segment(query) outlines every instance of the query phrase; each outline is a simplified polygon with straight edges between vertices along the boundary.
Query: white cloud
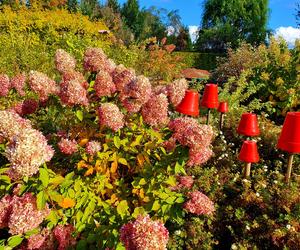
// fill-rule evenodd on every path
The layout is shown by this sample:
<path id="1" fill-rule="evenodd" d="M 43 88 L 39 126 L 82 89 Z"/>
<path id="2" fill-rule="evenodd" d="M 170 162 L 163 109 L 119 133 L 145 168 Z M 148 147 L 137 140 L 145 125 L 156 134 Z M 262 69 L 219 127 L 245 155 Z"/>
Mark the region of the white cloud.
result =
<path id="1" fill-rule="evenodd" d="M 199 26 L 191 25 L 193 26 L 188 26 L 190 35 L 193 43 L 194 42 L 196 41 L 196 40 Z"/>
<path id="2" fill-rule="evenodd" d="M 275 38 L 282 37 L 287 41 L 288 45 L 293 47 L 296 39 L 300 39 L 300 29 L 289 26 L 290 27 L 280 27 L 275 30 Z"/>

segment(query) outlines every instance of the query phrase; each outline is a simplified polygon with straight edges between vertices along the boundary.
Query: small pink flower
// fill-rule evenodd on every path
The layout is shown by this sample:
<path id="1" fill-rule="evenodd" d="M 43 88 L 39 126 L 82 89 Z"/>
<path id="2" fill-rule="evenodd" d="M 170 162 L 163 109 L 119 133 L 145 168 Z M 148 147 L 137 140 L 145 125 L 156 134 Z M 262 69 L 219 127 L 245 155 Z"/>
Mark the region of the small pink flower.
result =
<path id="1" fill-rule="evenodd" d="M 9 92 L 11 86 L 10 83 L 9 77 L 5 74 L 0 74 L 0 97 L 3 96 L 7 96 Z"/>
<path id="2" fill-rule="evenodd" d="M 15 89 L 18 93 L 19 95 L 24 96 L 25 94 L 24 88 L 26 84 L 26 74 L 24 73 L 20 73 L 22 74 L 19 74 L 12 78 L 10 82 L 11 86 L 11 88 L 15 88 Z"/>
<path id="3" fill-rule="evenodd" d="M 190 199 L 186 202 L 184 203 L 183 208 L 189 212 L 198 215 L 202 215 L 202 214 L 206 215 L 210 215 L 215 211 L 214 204 L 208 197 L 199 191 L 193 191 L 188 194 L 188 196 Z"/>
<path id="4" fill-rule="evenodd" d="M 159 221 L 152 221 L 148 215 L 145 216 L 139 215 L 137 219 L 133 222 L 130 222 L 122 226 L 120 232 L 120 238 L 126 249 L 127 250 L 146 250 L 144 249 L 151 250 L 163 250 L 167 249 L 166 246 L 168 241 L 169 235 L 168 231 L 163 224 Z"/>
<path id="5" fill-rule="evenodd" d="M 95 141 L 89 141 L 86 145 L 86 152 L 91 155 L 94 155 L 101 150 L 101 146 L 99 142 Z"/>
<path id="6" fill-rule="evenodd" d="M 78 151 L 77 145 L 78 147 L 77 143 L 74 139 L 72 140 L 62 138 L 58 144 L 58 146 L 61 152 L 67 155 L 70 155 Z"/>
<path id="7" fill-rule="evenodd" d="M 110 128 L 115 131 L 116 131 L 123 127 L 124 125 L 124 116 L 116 105 L 111 103 L 104 103 L 98 108 L 98 112 L 99 120 L 100 125 L 109 127 Z"/>

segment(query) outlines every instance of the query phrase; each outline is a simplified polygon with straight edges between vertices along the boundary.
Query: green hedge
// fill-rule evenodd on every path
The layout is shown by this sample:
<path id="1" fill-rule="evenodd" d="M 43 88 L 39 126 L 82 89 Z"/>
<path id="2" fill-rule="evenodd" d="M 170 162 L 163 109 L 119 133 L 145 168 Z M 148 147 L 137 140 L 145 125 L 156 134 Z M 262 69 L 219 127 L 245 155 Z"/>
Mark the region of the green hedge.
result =
<path id="1" fill-rule="evenodd" d="M 211 70 L 215 69 L 216 67 L 217 57 L 222 57 L 226 56 L 223 54 L 209 53 L 189 52 L 174 52 L 175 55 L 179 55 L 184 59 L 184 63 L 188 66 L 186 67 L 192 67 L 200 69 Z"/>

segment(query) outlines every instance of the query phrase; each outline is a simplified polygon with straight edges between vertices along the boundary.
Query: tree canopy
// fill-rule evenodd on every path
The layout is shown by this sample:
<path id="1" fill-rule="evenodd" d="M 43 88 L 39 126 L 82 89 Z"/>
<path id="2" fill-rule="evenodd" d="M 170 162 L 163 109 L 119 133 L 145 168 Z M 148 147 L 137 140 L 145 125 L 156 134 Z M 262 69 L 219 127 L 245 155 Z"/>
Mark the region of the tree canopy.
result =
<path id="1" fill-rule="evenodd" d="M 237 47 L 243 40 L 253 45 L 256 45 L 265 42 L 267 34 L 268 34 L 267 25 L 269 15 L 268 0 L 205 0 L 201 26 L 198 37 L 197 44 L 197 48 L 200 50 L 206 50 L 220 52 L 224 52 L 229 44 L 233 47 Z"/>

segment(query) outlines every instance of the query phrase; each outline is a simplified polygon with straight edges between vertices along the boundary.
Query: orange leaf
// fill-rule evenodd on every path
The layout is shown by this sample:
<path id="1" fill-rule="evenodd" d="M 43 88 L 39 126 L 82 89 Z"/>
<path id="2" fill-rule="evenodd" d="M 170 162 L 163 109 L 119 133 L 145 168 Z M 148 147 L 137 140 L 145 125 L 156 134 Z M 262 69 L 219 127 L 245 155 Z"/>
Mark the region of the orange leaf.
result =
<path id="1" fill-rule="evenodd" d="M 83 139 L 79 142 L 79 143 L 80 146 L 84 146 L 86 144 L 88 144 L 86 143 L 90 140 L 86 138 L 85 138 Z"/>
<path id="2" fill-rule="evenodd" d="M 138 154 L 140 155 L 137 155 L 137 159 L 139 166 L 143 166 L 145 161 L 145 159 L 143 155 L 142 154 Z"/>
<path id="3" fill-rule="evenodd" d="M 78 162 L 77 165 L 78 170 L 82 168 L 87 168 L 88 166 L 84 160 L 82 160 Z"/>
<path id="4" fill-rule="evenodd" d="M 115 161 L 111 163 L 111 173 L 115 173 L 117 170 L 118 166 L 118 162 L 116 161 Z"/>
<path id="5" fill-rule="evenodd" d="M 75 201 L 73 199 L 69 198 L 65 198 L 58 204 L 63 208 L 70 208 L 74 206 L 75 205 Z"/>
<path id="6" fill-rule="evenodd" d="M 89 168 L 85 173 L 85 174 L 83 175 L 88 176 L 92 174 L 93 174 L 93 170 L 95 170 L 93 168 Z"/>

